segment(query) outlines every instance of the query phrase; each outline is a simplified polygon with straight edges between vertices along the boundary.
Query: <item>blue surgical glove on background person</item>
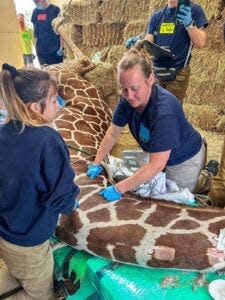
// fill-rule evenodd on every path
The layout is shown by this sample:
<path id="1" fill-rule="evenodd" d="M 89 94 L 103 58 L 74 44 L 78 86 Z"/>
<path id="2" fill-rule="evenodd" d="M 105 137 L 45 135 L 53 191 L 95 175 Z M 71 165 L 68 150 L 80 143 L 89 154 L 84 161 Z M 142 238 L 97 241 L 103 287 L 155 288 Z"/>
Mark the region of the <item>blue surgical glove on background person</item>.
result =
<path id="1" fill-rule="evenodd" d="M 98 193 L 99 195 L 104 197 L 107 201 L 111 202 L 113 201 L 120 200 L 122 195 L 116 188 L 114 185 L 111 185 L 109 186 Z"/>
<path id="2" fill-rule="evenodd" d="M 137 36 L 131 37 L 126 40 L 125 45 L 126 48 L 129 49 L 133 46 L 140 40 L 140 36 L 139 35 Z"/>
<path id="3" fill-rule="evenodd" d="M 64 52 L 63 48 L 61 48 L 56 52 L 58 56 L 63 56 Z"/>
<path id="4" fill-rule="evenodd" d="M 90 164 L 88 167 L 87 173 L 86 173 L 89 178 L 90 176 L 90 179 L 94 179 L 102 172 L 103 168 L 98 164 Z"/>
<path id="5" fill-rule="evenodd" d="M 184 27 L 188 27 L 192 22 L 193 21 L 191 12 L 191 8 L 188 6 L 186 6 L 182 4 L 179 9 L 178 13 L 177 14 L 177 18 L 182 24 L 183 22 Z"/>

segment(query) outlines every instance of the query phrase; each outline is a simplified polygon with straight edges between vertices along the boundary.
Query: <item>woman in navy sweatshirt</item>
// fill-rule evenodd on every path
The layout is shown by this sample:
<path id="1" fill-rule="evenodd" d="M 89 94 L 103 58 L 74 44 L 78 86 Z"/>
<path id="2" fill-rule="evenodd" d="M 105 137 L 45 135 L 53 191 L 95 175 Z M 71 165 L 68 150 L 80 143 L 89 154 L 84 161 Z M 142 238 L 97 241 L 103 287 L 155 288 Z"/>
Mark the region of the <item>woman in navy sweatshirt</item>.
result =
<path id="1" fill-rule="evenodd" d="M 45 300 L 53 298 L 53 256 L 49 243 L 49 239 L 53 233 L 60 213 L 65 214 L 70 213 L 76 205 L 76 198 L 79 192 L 79 187 L 74 184 L 75 173 L 70 165 L 69 154 L 65 143 L 58 132 L 50 127 L 57 114 L 58 108 L 56 83 L 46 72 L 36 69 L 26 68 L 18 70 L 12 66 L 4 63 L 0 77 L 0 97 L 4 100 L 7 113 L 6 123 L 0 126 L 0 255 L 4 260 L 13 276 L 20 282 L 23 288 L 15 297 L 15 299 L 40 299 Z"/>

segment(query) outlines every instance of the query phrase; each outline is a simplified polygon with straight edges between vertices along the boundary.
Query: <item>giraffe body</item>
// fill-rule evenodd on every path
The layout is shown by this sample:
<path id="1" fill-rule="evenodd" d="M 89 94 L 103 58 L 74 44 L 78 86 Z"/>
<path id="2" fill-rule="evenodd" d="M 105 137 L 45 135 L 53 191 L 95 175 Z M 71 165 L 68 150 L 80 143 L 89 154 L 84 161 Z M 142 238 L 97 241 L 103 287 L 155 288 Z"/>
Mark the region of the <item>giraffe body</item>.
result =
<path id="1" fill-rule="evenodd" d="M 58 129 L 68 144 L 77 149 L 82 147 L 84 152 L 70 148 L 71 161 L 77 175 L 76 182 L 81 189 L 78 199 L 80 203 L 80 208 L 74 211 L 69 215 L 60 217 L 56 233 L 63 241 L 79 250 L 84 250 L 95 255 L 126 263 L 149 267 L 173 268 L 195 270 L 205 270 L 225 263 L 224 253 L 216 249 L 220 229 L 225 228 L 225 215 L 224 210 L 217 208 L 196 208 L 158 200 L 144 199 L 127 192 L 119 202 L 108 203 L 97 193 L 107 185 L 107 176 L 103 174 L 94 180 L 89 179 L 86 175 L 87 164 L 93 160 L 99 145 L 111 121 L 111 114 L 107 106 L 94 86 L 85 80 L 76 73 L 63 67 L 63 65 L 49 67 L 48 71 L 56 76 L 60 84 L 59 94 L 67 100 L 66 107 L 62 109 L 56 122 Z"/>

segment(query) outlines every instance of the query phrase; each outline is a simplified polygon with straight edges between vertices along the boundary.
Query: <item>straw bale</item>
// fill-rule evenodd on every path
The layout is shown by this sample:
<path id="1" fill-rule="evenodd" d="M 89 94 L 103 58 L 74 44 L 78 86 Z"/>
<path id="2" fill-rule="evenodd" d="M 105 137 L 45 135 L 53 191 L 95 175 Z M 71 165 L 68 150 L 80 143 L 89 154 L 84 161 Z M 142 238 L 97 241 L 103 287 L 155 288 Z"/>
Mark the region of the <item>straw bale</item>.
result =
<path id="1" fill-rule="evenodd" d="M 115 23 L 108 23 L 96 24 L 92 23 L 88 25 L 83 27 L 83 44 L 87 46 L 93 46 L 104 47 L 112 45 L 122 44 L 123 42 L 123 32 L 125 25 L 125 23 L 121 23 L 117 22 Z"/>
<path id="2" fill-rule="evenodd" d="M 224 19 L 222 21 L 222 19 L 220 20 L 214 20 L 210 21 L 209 26 L 208 26 L 206 31 L 207 35 L 207 40 L 206 47 L 210 49 L 214 52 L 225 52 L 225 46 L 223 33 Z"/>
<path id="3" fill-rule="evenodd" d="M 109 48 L 108 54 L 106 58 L 106 60 L 107 62 L 112 64 L 116 68 L 117 65 L 119 61 L 122 56 L 123 52 L 127 50 L 126 49 L 122 44 L 122 46 L 118 45 L 120 46 L 113 46 Z"/>
<path id="4" fill-rule="evenodd" d="M 191 75 L 189 87 L 187 91 L 187 95 L 186 102 L 194 104 L 204 104 L 211 105 L 218 110 L 225 110 L 225 103 L 224 99 L 225 83 L 224 77 L 225 71 L 225 52 L 222 53 L 209 50 L 208 48 L 203 50 L 193 50 L 193 58 L 191 64 L 192 75 Z"/>
<path id="5" fill-rule="evenodd" d="M 225 115 L 224 115 L 220 117 L 219 118 L 219 119 L 216 125 L 216 128 L 218 132 L 220 132 L 225 133 Z"/>
<path id="6" fill-rule="evenodd" d="M 197 4 L 201 5 L 205 12 L 209 20 L 210 19 L 216 19 L 220 17 L 221 13 L 222 6 L 223 8 L 224 6 L 224 0 L 217 0 L 209 1 L 203 0 L 199 0 L 194 2 L 198 3 Z"/>
<path id="7" fill-rule="evenodd" d="M 208 105 L 203 105 L 185 104 L 184 107 L 185 112 L 190 122 L 195 126 L 205 130 L 210 130 L 212 131 L 217 130 L 217 124 L 220 118 L 218 110 Z"/>
<path id="8" fill-rule="evenodd" d="M 147 29 L 148 20 L 146 19 L 140 19 L 138 20 L 134 20 L 129 22 L 125 28 L 124 31 L 124 35 L 123 37 L 125 42 L 129 37 L 133 36 L 138 35 L 142 33 L 144 33 L 144 35 L 143 35 L 144 37 Z"/>

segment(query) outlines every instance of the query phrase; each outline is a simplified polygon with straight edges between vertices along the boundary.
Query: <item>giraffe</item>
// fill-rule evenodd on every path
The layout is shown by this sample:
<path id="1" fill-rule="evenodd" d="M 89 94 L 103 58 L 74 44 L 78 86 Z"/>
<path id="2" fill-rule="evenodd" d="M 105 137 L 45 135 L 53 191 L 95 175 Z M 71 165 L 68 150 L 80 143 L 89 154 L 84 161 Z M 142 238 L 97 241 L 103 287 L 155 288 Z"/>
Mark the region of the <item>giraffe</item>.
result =
<path id="1" fill-rule="evenodd" d="M 72 165 L 77 175 L 76 182 L 80 186 L 81 191 L 78 197 L 80 207 L 68 215 L 61 215 L 56 231 L 57 236 L 66 243 L 79 250 L 84 250 L 92 254 L 125 263 L 148 267 L 174 268 L 188 270 L 197 270 L 202 271 L 219 269 L 225 266 L 225 259 L 223 251 L 217 251 L 217 241 L 220 230 L 225 228 L 225 212 L 222 208 L 206 207 L 191 207 L 161 200 L 143 199 L 131 193 L 125 193 L 120 201 L 110 203 L 105 200 L 97 193 L 109 183 L 106 171 L 94 180 L 89 179 L 86 175 L 87 164 L 94 160 L 99 145 L 111 121 L 111 112 L 98 90 L 83 77 L 84 73 L 96 67 L 82 52 L 70 42 L 66 40 L 67 36 L 59 25 L 58 30 L 68 44 L 74 54 L 75 59 L 62 64 L 50 66 L 45 70 L 54 75 L 59 83 L 59 93 L 66 101 L 66 107 L 61 110 L 56 122 L 57 128 L 69 146 Z"/>
<path id="2" fill-rule="evenodd" d="M 93 180 L 89 179 L 86 175 L 87 164 L 93 160 L 101 140 L 111 121 L 111 112 L 98 91 L 92 84 L 73 71 L 65 68 L 62 64 L 48 67 L 48 71 L 56 77 L 59 82 L 59 94 L 67 101 L 66 107 L 61 110 L 56 122 L 57 128 L 70 148 L 71 163 L 77 175 L 76 182 L 80 187 L 81 191 L 78 197 L 80 208 L 67 215 L 61 215 L 56 231 L 57 236 L 66 243 L 79 250 L 84 250 L 92 254 L 125 263 L 139 265 L 145 267 L 157 267 L 196 270 L 212 270 L 224 265 L 225 260 L 224 253 L 216 249 L 219 232 L 225 225 L 225 214 L 223 209 L 210 207 L 201 207 L 196 208 L 163 201 L 164 200 L 143 199 L 131 193 L 125 193 L 121 201 L 110 203 L 106 201 L 97 193 L 108 184 L 106 172 Z"/>

